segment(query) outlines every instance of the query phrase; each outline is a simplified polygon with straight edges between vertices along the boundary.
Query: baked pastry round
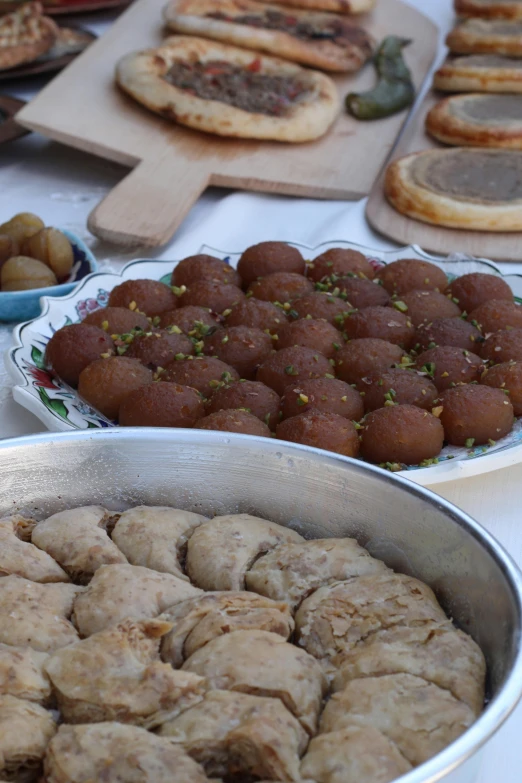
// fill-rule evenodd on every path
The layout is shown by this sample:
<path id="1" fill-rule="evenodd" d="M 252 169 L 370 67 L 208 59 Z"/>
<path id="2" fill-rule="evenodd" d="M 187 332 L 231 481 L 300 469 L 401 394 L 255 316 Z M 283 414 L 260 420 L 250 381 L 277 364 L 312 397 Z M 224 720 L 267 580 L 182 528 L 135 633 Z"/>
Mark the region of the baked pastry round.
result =
<path id="1" fill-rule="evenodd" d="M 433 83 L 434 89 L 451 92 L 485 92 L 518 93 L 522 92 L 522 60 L 494 54 L 477 54 L 461 57 L 449 58 L 434 74 Z"/>
<path id="2" fill-rule="evenodd" d="M 448 97 L 442 100 L 431 109 L 426 118 L 426 130 L 439 141 L 456 146 L 465 146 L 514 149 L 522 149 L 522 96 L 502 94 L 496 95 L 471 94 Z"/>
<path id="3" fill-rule="evenodd" d="M 452 53 L 461 54 L 493 54 L 517 57 L 522 56 L 522 22 L 495 21 L 472 18 L 466 20 L 454 28 L 447 36 L 446 43 Z"/>
<path id="4" fill-rule="evenodd" d="M 517 151 L 456 148 L 447 150 L 434 149 L 408 155 L 392 163 L 386 171 L 384 188 L 387 199 L 399 212 L 419 221 L 446 227 L 495 232 L 522 231 L 522 152 Z"/>
<path id="5" fill-rule="evenodd" d="M 459 16 L 479 17 L 487 19 L 498 19 L 515 20 L 522 19 L 522 3 L 518 0 L 455 0 L 455 10 Z"/>

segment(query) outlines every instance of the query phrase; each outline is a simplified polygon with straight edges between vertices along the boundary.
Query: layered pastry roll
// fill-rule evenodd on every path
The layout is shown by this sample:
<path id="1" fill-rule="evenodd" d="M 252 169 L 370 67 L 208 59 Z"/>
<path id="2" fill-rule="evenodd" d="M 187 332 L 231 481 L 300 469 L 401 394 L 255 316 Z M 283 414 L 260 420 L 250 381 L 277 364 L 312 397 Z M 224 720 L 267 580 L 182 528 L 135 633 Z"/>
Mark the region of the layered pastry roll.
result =
<path id="1" fill-rule="evenodd" d="M 124 781 L 138 781 L 142 783 L 164 783 L 169 780 L 178 783 L 205 783 L 207 778 L 201 767 L 178 746 L 141 728 L 114 722 L 106 722 L 90 725 L 62 725 L 47 749 L 44 768 L 46 783 L 85 783 L 89 781 L 102 781 L 106 783 L 120 783 Z"/>
<path id="2" fill-rule="evenodd" d="M 45 551 L 55 559 L 75 582 L 86 585 L 100 565 L 127 562 L 126 558 L 108 536 L 106 529 L 110 516 L 106 509 L 98 506 L 89 506 L 60 512 L 37 524 L 32 533 L 32 542 L 39 548 Z"/>
<path id="3" fill-rule="evenodd" d="M 36 523 L 16 515 L 0 520 L 0 577 L 7 576 L 13 574 L 38 582 L 46 583 L 61 582 L 68 582 L 69 578 L 65 572 L 51 556 L 39 549 L 30 542 L 31 531 Z"/>
<path id="4" fill-rule="evenodd" d="M 217 517 L 196 529 L 188 543 L 187 560 L 187 572 L 194 583 L 205 590 L 245 590 L 245 574 L 258 556 L 269 551 L 282 542 L 291 541 L 304 541 L 299 534 L 290 529 L 248 514 L 237 514 Z"/>
<path id="5" fill-rule="evenodd" d="M 187 541 L 198 526 L 209 521 L 207 517 L 190 512 L 167 507 L 156 507 L 140 506 L 121 513 L 112 534 L 112 539 L 132 564 L 175 575 L 183 579 L 189 579 L 183 572 L 181 564 L 185 557 Z"/>
<path id="6" fill-rule="evenodd" d="M 169 662 L 175 667 L 181 667 L 185 659 L 216 637 L 237 630 L 263 630 L 278 634 L 287 641 L 294 629 L 294 622 L 287 604 L 246 592 L 223 592 L 205 593 L 178 604 L 161 616 L 173 624 L 173 629 L 162 638 L 161 651 L 162 659 Z"/>
<path id="7" fill-rule="evenodd" d="M 43 652 L 52 652 L 78 640 L 78 635 L 72 623 L 68 621 L 72 611 L 74 598 L 84 588 L 70 584 L 40 584 L 14 575 L 0 579 L 0 643 L 17 647 L 29 646 L 35 650 Z"/>
<path id="8" fill-rule="evenodd" d="M 15 647 L 0 643 L 0 696 L 9 695 L 35 702 L 47 702 L 51 694 L 50 682 L 44 670 L 44 665 L 49 657 L 47 653 L 39 652 L 29 647 Z"/>
<path id="9" fill-rule="evenodd" d="M 277 698 L 267 698 L 241 693 L 216 690 L 206 694 L 203 702 L 188 710 L 160 727 L 159 734 L 180 745 L 190 756 L 203 765 L 208 776 L 241 775 L 259 777 L 265 776 L 278 781 L 300 781 L 299 762 L 308 742 L 308 736 L 298 721 Z"/>
<path id="10" fill-rule="evenodd" d="M 113 720 L 152 728 L 172 718 L 202 699 L 205 681 L 195 674 L 177 670 L 159 660 L 160 637 L 170 630 L 171 624 L 156 619 L 139 622 L 125 621 L 93 635 L 54 654 L 46 664 L 46 670 L 51 680 L 63 719 L 69 723 L 89 723 Z"/>
<path id="11" fill-rule="evenodd" d="M 50 712 L 37 704 L 8 695 L 0 695 L 0 775 L 8 780 L 14 780 L 20 783 L 28 783 L 37 779 L 40 773 L 42 761 L 46 748 L 56 731 L 56 724 Z"/>
<path id="12" fill-rule="evenodd" d="M 202 591 L 176 576 L 157 572 L 147 568 L 127 564 L 102 566 L 97 570 L 91 582 L 75 602 L 72 619 L 82 636 L 89 636 L 127 618 L 138 620 L 153 618 L 168 608 L 180 602 L 201 594 Z"/>
<path id="13" fill-rule="evenodd" d="M 191 656 L 184 664 L 182 670 L 194 673 L 206 678 L 209 689 L 238 691 L 263 696 L 278 697 L 309 734 L 314 734 L 323 697 L 327 689 L 327 682 L 320 666 L 312 656 L 288 643 L 279 635 L 264 631 L 234 631 L 210 641 Z"/>

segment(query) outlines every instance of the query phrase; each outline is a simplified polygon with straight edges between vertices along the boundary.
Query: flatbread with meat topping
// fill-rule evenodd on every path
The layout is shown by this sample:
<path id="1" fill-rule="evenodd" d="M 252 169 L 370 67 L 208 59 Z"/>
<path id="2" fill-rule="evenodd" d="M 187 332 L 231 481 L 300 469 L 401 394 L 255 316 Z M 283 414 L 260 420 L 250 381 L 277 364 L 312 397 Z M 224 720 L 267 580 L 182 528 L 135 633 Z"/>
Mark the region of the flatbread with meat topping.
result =
<path id="1" fill-rule="evenodd" d="M 464 94 L 448 97 L 439 102 L 431 109 L 426 118 L 426 130 L 436 139 L 450 145 L 512 149 L 522 149 L 522 95 L 503 95 Z"/>
<path id="2" fill-rule="evenodd" d="M 455 0 L 455 10 L 459 16 L 479 17 L 487 19 L 502 19 L 513 20 L 522 19 L 522 0 Z"/>
<path id="3" fill-rule="evenodd" d="M 295 8 L 324 11 L 345 14 L 359 14 L 371 11 L 376 6 L 376 0 L 279 0 L 279 4 Z M 270 0 L 262 0 L 262 2 L 270 2 Z"/>
<path id="4" fill-rule="evenodd" d="M 454 228 L 494 232 L 513 232 L 522 230 L 522 151 L 490 150 L 460 147 L 452 149 L 434 149 L 409 155 L 394 162 L 387 169 L 385 179 L 385 194 L 389 202 L 400 212 L 411 218 L 436 225 Z"/>
<path id="5" fill-rule="evenodd" d="M 51 19 L 42 15 L 42 5 L 37 2 L 30 2 L 23 5 L 15 11 L 0 17 L 0 70 L 8 69 L 24 63 L 30 62 L 50 49 L 57 38 L 58 28 Z"/>
<path id="6" fill-rule="evenodd" d="M 492 54 L 481 54 L 450 58 L 438 69 L 434 75 L 433 85 L 435 89 L 450 92 L 522 93 L 522 59 L 506 57 Z"/>
<path id="7" fill-rule="evenodd" d="M 164 10 L 165 22 L 175 32 L 201 36 L 272 54 L 303 64 L 330 71 L 349 72 L 358 70 L 371 56 L 373 49 L 373 40 L 366 31 L 339 15 L 299 10 L 290 10 L 284 6 L 270 5 L 249 0 L 220 0 L 219 6 L 212 0 L 171 0 Z"/>
<path id="8" fill-rule="evenodd" d="M 515 57 L 522 57 L 522 22 L 512 22 L 500 20 L 485 20 L 472 18 L 464 21 L 451 31 L 446 39 L 446 43 L 452 53 L 461 54 L 494 54 Z"/>
<path id="9" fill-rule="evenodd" d="M 256 55 L 248 51 L 196 38 L 181 36 L 166 40 L 159 48 L 129 54 L 117 63 L 116 80 L 120 87 L 139 102 L 162 116 L 198 130 L 223 136 L 297 142 L 313 140 L 326 132 L 338 114 L 340 102 L 336 87 L 327 76 L 278 59 Z"/>

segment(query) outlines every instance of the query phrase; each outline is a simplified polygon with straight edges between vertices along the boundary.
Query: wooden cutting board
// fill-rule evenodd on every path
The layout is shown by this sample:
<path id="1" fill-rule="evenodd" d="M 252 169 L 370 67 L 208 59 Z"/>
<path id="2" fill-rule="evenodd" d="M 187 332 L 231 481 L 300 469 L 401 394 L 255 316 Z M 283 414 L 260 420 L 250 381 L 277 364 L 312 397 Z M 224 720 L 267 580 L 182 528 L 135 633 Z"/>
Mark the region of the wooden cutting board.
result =
<path id="1" fill-rule="evenodd" d="M 467 255 L 501 261 L 522 262 L 522 237 L 520 232 L 508 233 L 481 232 L 446 228 L 434 226 L 410 219 L 396 211 L 386 200 L 383 187 L 385 168 L 372 188 L 366 211 L 367 220 L 375 230 L 402 245 L 416 244 L 429 251 L 440 254 L 462 253 Z M 428 112 L 445 95 L 429 91 L 425 100 L 403 134 L 391 158 L 393 160 L 411 153 L 431 148 L 441 148 L 445 146 L 428 136 L 424 129 L 425 118 Z"/>
<path id="2" fill-rule="evenodd" d="M 165 32 L 162 28 L 162 10 L 166 0 L 138 0 L 117 21 L 113 27 L 46 87 L 16 118 L 20 123 L 53 139 L 134 168 L 90 215 L 88 226 L 99 237 L 119 244 L 157 246 L 168 241 L 192 206 L 207 186 L 212 185 L 317 198 L 357 199 L 367 195 L 407 116 L 407 111 L 385 120 L 368 123 L 359 122 L 343 113 L 327 136 L 315 142 L 297 145 L 224 139 L 177 126 L 153 114 L 120 92 L 114 85 L 114 66 L 125 53 L 159 44 Z M 409 38 L 414 42 L 406 51 L 406 56 L 419 88 L 435 57 L 439 32 L 434 24 L 416 10 L 398 0 L 379 0 L 377 11 L 362 20 L 378 41 L 390 33 Z M 375 83 L 375 70 L 369 65 L 359 75 L 335 77 L 343 98 L 349 91 L 367 89 Z"/>

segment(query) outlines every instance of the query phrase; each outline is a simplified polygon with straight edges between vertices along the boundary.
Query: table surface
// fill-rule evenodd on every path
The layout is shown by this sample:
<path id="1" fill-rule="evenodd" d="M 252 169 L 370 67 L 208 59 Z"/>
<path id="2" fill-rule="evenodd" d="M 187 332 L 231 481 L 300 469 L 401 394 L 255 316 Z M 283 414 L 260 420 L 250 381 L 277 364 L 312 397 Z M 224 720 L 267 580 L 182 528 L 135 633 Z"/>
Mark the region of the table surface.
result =
<path id="1" fill-rule="evenodd" d="M 82 237 L 92 249 L 103 268 L 113 272 L 133 258 L 146 257 L 178 259 L 196 252 L 203 243 L 228 251 L 236 251 L 256 242 L 268 239 L 291 240 L 314 246 L 328 240 L 345 239 L 383 250 L 395 247 L 372 231 L 364 220 L 365 202 L 329 202 L 239 193 L 216 189 L 207 191 L 190 213 L 170 244 L 157 250 L 126 253 L 98 241 L 86 231 L 86 218 L 91 209 L 126 173 L 122 167 L 58 145 L 33 134 L 0 149 L 0 222 L 20 211 L 31 211 L 40 215 L 46 223 L 67 228 Z M 436 491 L 476 518 L 504 545 L 518 563 L 522 566 L 522 532 L 519 528 L 520 510 L 522 506 L 522 469 L 520 465 L 470 479 L 438 485 Z M 477 783 L 520 783 L 522 711 L 521 705 L 485 749 Z M 1 357 L 11 341 L 9 325 L 0 325 L 0 439 L 44 430 L 41 422 L 12 401 L 10 382 Z M 412 4 L 431 17 L 445 33 L 453 23 L 452 0 L 408 0 Z M 41 79 L 3 83 L 2 92 L 28 100 L 47 82 Z M 101 35 L 115 16 L 111 12 L 73 18 L 75 23 Z M 522 265 L 500 264 L 505 271 L 522 273 Z"/>

